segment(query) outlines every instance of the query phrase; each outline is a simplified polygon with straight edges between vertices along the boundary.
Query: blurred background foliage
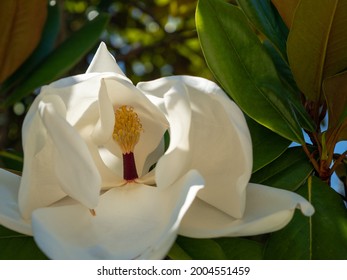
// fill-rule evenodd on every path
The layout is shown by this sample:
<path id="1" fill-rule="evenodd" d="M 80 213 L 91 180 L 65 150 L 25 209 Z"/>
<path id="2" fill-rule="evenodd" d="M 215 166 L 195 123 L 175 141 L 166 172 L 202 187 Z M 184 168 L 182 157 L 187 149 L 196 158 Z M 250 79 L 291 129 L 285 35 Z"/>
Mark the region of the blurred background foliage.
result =
<path id="1" fill-rule="evenodd" d="M 101 37 L 107 44 L 125 71 L 128 77 L 135 83 L 141 80 L 147 80 L 174 74 L 194 74 L 198 73 L 203 76 L 211 76 L 204 62 L 197 37 L 194 16 L 197 0 L 177 0 L 173 1 L 165 0 L 135 1 L 94 0 L 84 1 L 66 0 L 64 4 L 64 25 L 63 32 L 68 33 L 73 32 L 83 26 L 85 22 L 92 19 L 100 13 L 107 13 L 110 17 L 110 21 Z M 86 61 L 82 61 L 74 70 L 80 72 L 85 70 Z M 89 61 L 92 55 L 88 57 Z"/>
<path id="2" fill-rule="evenodd" d="M 196 0 L 149 0 L 145 1 L 111 0 L 37 0 L 26 6 L 22 0 L 6 1 L 2 3 L 2 21 L 0 21 L 0 30 L 7 30 L 8 36 L 2 38 L 0 57 L 4 59 L 11 56 L 19 58 L 19 54 L 28 52 L 28 41 L 34 39 L 34 29 L 38 35 L 36 49 L 30 51 L 15 71 L 8 72 L 0 82 L 0 166 L 16 170 L 21 170 L 21 128 L 24 117 L 40 86 L 62 77 L 84 73 L 87 68 L 100 41 L 104 41 L 117 60 L 124 72 L 135 84 L 140 81 L 150 80 L 169 75 L 193 75 L 213 79 L 212 75 L 207 67 L 198 41 L 195 23 L 195 16 Z M 8 15 L 12 11 L 11 18 L 16 19 L 10 22 L 10 17 L 4 20 L 4 15 Z M 6 64 L 0 61 L 0 68 L 4 69 Z M 43 25 L 36 19 L 41 18 Z M 31 18 L 23 16 L 31 14 Z M 20 46 L 18 50 L 13 47 Z M 19 38 L 23 41 L 18 42 Z"/>

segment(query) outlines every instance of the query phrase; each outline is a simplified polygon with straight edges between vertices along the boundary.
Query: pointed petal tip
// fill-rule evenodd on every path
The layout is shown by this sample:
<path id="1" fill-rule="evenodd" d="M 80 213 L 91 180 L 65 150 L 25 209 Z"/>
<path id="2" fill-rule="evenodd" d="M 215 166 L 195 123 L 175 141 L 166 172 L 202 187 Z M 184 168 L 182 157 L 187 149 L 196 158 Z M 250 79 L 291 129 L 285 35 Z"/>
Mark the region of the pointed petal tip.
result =
<path id="1" fill-rule="evenodd" d="M 104 41 L 101 41 L 99 45 L 99 48 L 106 48 L 107 49 L 106 45 Z"/>
<path id="2" fill-rule="evenodd" d="M 124 73 L 119 66 L 115 58 L 114 57 L 109 51 L 106 44 L 102 41 L 103 42 L 100 42 L 99 46 L 86 72 L 87 73 L 95 73 L 110 72 L 118 74 L 125 77 Z"/>

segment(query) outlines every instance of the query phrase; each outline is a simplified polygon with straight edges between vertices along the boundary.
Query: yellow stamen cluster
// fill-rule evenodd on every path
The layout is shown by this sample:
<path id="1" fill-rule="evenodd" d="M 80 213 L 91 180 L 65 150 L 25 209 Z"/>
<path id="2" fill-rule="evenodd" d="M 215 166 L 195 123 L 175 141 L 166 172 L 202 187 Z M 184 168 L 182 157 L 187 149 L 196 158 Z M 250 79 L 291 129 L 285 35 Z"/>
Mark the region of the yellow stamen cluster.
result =
<path id="1" fill-rule="evenodd" d="M 122 150 L 123 154 L 128 154 L 134 151 L 134 147 L 139 142 L 140 134 L 143 130 L 141 122 L 138 116 L 134 111 L 133 107 L 124 105 L 119 107 L 119 108 L 115 110 L 115 124 L 113 134 L 113 139 L 118 143 Z"/>

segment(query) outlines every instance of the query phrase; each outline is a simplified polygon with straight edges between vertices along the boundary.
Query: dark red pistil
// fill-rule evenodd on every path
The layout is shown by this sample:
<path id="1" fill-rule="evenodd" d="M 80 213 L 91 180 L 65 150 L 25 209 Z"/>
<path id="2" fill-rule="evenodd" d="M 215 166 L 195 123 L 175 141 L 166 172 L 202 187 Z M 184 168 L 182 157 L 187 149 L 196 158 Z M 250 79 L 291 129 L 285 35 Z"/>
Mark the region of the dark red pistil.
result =
<path id="1" fill-rule="evenodd" d="M 128 153 L 124 154 L 123 155 L 123 178 L 128 181 L 132 181 L 138 178 L 134 156 L 133 152 Z"/>

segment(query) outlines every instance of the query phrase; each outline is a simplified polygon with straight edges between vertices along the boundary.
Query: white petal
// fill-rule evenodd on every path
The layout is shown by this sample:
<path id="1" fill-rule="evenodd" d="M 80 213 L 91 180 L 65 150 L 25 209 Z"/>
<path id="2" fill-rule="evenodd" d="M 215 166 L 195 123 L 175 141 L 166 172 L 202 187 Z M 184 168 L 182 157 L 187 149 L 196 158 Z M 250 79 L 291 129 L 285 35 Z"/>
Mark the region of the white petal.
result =
<path id="1" fill-rule="evenodd" d="M 242 217 L 245 207 L 245 190 L 251 174 L 252 166 L 252 147 L 250 135 L 246 122 L 240 109 L 226 95 L 222 90 L 213 83 L 207 80 L 194 77 L 182 77 L 183 80 L 187 87 L 193 112 L 190 136 L 190 143 L 192 147 L 192 167 L 197 169 L 204 176 L 206 183 L 206 188 L 199 192 L 198 197 L 230 215 L 237 218 Z"/>
<path id="2" fill-rule="evenodd" d="M 55 168 L 55 172 L 56 176 L 61 183 L 61 187 L 66 194 L 79 201 L 86 206 L 92 209 L 97 205 L 101 184 L 101 178 L 90 154 L 87 146 L 78 133 L 69 125 L 53 103 L 49 103 L 48 99 L 46 104 L 43 100 L 39 106 L 41 117 L 47 131 L 53 142 L 52 148 L 53 152 L 52 164 Z M 35 176 L 41 176 L 40 173 Z"/>
<path id="3" fill-rule="evenodd" d="M 66 113 L 66 118 L 69 123 L 77 129 L 85 129 L 85 127 L 90 127 L 89 134 L 91 133 L 93 127 L 99 118 L 98 109 L 98 101 L 101 84 L 101 80 L 106 77 L 113 76 L 116 74 L 109 73 L 104 74 L 85 74 L 67 78 L 60 80 L 42 88 L 39 95 L 35 99 L 28 112 L 24 120 L 22 132 L 23 136 L 23 141 L 25 144 L 28 127 L 30 127 L 37 113 L 38 106 L 42 99 L 51 96 L 55 96 L 59 97 L 65 106 L 67 114 Z"/>
<path id="4" fill-rule="evenodd" d="M 49 205 L 63 198 L 67 194 L 61 189 L 59 180 L 56 176 L 55 167 L 52 163 L 54 159 L 54 146 L 52 140 L 48 135 L 38 110 L 38 105 L 36 105 L 36 112 L 28 114 L 30 120 L 24 121 L 23 132 L 23 148 L 25 157 L 21 182 L 18 197 L 19 208 L 22 215 L 25 219 L 30 219 L 32 211 L 37 208 Z M 57 110 L 63 113 L 65 110 L 62 100 L 57 96 L 46 96 L 50 103 L 54 103 Z M 40 99 L 37 103 L 41 103 Z"/>
<path id="5" fill-rule="evenodd" d="M 165 146 L 164 139 L 162 139 L 162 140 L 156 149 L 147 157 L 144 168 L 145 175 L 144 175 L 139 178 L 135 181 L 141 184 L 152 185 L 156 185 L 156 181 L 155 174 L 156 171 L 155 166 L 159 159 L 161 158 L 165 151 Z"/>
<path id="6" fill-rule="evenodd" d="M 107 189 L 111 187 L 120 186 L 124 185 L 127 182 L 123 178 L 123 162 L 122 158 L 119 158 L 113 154 L 106 148 L 100 147 L 101 148 L 94 149 L 90 148 L 91 153 L 93 157 L 95 163 L 98 168 L 100 174 L 102 179 L 102 188 Z"/>
<path id="7" fill-rule="evenodd" d="M 114 57 L 108 52 L 107 47 L 104 42 L 101 42 L 97 51 L 94 56 L 92 61 L 86 72 L 86 73 L 105 72 L 113 72 L 124 76 L 125 78 L 125 75 L 118 65 Z"/>
<path id="8" fill-rule="evenodd" d="M 165 106 L 167 114 L 167 118 L 170 124 L 170 144 L 164 156 L 161 157 L 156 166 L 156 181 L 158 187 L 168 187 L 185 173 L 190 167 L 191 158 L 190 157 L 190 150 L 194 147 L 190 147 L 189 136 L 191 116 L 191 111 L 188 98 L 185 94 L 185 88 L 181 83 L 170 83 L 170 87 L 165 90 L 164 98 Z M 165 85 L 169 87 L 169 84 Z"/>
<path id="9" fill-rule="evenodd" d="M 32 235 L 31 225 L 31 221 L 23 219 L 19 211 L 18 202 L 18 193 L 21 177 L 11 173 L 3 169 L 0 169 L 0 224 L 8 228 L 21 233 L 28 235 Z"/>
<path id="10" fill-rule="evenodd" d="M 109 141 L 112 136 L 115 120 L 113 107 L 108 95 L 107 92 L 104 79 L 102 79 L 100 88 L 99 93 L 98 103 L 99 115 L 99 119 L 96 124 L 94 128 L 91 136 L 93 141 L 96 145 L 102 145 L 108 141 Z"/>
<path id="11" fill-rule="evenodd" d="M 216 209 L 205 202 L 198 199 L 194 202 L 182 221 L 179 233 L 186 236 L 198 238 L 208 238 L 226 236 L 245 236 L 261 234 L 279 230 L 289 223 L 293 215 L 296 208 L 300 208 L 304 215 L 310 216 L 314 213 L 314 209 L 310 203 L 298 194 L 284 190 L 269 187 L 257 184 L 250 183 L 247 188 L 247 196 L 246 209 L 242 219 L 236 219 Z"/>
<path id="12" fill-rule="evenodd" d="M 46 87 L 58 88 L 62 88 L 71 86 L 81 83 L 90 79 L 94 77 L 100 76 L 100 73 L 89 73 L 87 74 L 80 74 L 72 76 L 65 77 L 61 79 L 54 81 L 47 86 L 42 87 L 41 90 L 45 88 Z M 114 75 L 114 73 L 111 74 Z"/>
<path id="13" fill-rule="evenodd" d="M 144 172 L 146 173 L 150 170 L 152 166 L 158 162 L 158 161 L 163 155 L 165 151 L 165 142 L 163 137 L 157 148 L 150 154 L 148 156 L 145 163 L 144 168 Z"/>
<path id="14" fill-rule="evenodd" d="M 190 116 L 185 113 L 190 109 L 180 110 L 178 105 L 172 106 L 174 109 L 169 109 L 170 103 L 164 103 L 166 106 L 164 111 L 168 116 L 171 128 L 177 126 L 182 120 L 187 124 L 180 130 L 173 131 L 170 127 L 170 137 L 176 137 L 177 132 L 183 137 L 184 129 L 189 131 L 189 136 L 184 145 L 190 149 L 177 147 L 175 151 L 180 159 L 171 163 L 177 167 L 169 169 L 174 173 L 178 173 L 177 166 L 183 166 L 188 169 L 197 169 L 206 180 L 206 187 L 197 196 L 217 208 L 234 217 L 242 217 L 245 207 L 245 189 L 251 174 L 252 166 L 252 150 L 250 134 L 242 112 L 215 83 L 202 78 L 183 76 L 172 76 L 149 82 L 141 83 L 137 85 L 147 96 L 162 108 L 163 104 L 159 98 L 163 98 L 166 102 L 166 95 L 175 87 L 180 89 L 176 91 L 176 98 L 180 98 L 179 104 L 187 99 L 191 107 L 191 120 L 185 120 Z M 181 139 L 178 143 L 185 143 Z"/>
<path id="15" fill-rule="evenodd" d="M 96 216 L 92 216 L 87 209 L 80 205 L 45 208 L 36 210 L 33 214 L 33 230 L 35 239 L 39 247 L 52 259 L 142 259 L 163 258 L 170 248 L 175 239 L 180 221 L 195 197 L 203 182 L 201 177 L 196 171 L 191 171 L 171 188 L 161 189 L 138 184 L 130 184 L 120 188 L 114 188 L 102 195 L 99 205 L 95 210 Z"/>
<path id="16" fill-rule="evenodd" d="M 108 77 L 112 74 L 100 74 L 96 75 L 94 73 L 91 77 L 80 82 L 75 84 L 63 87 L 56 87 L 52 85 L 46 86 L 41 92 L 39 96 L 43 94 L 46 95 L 56 95 L 60 97 L 63 101 L 66 107 L 67 115 L 66 113 L 66 118 L 69 123 L 77 129 L 81 130 L 82 128 L 93 126 L 98 120 L 99 116 L 98 111 L 99 107 L 98 104 L 99 94 L 101 86 L 101 81 L 106 77 Z"/>

